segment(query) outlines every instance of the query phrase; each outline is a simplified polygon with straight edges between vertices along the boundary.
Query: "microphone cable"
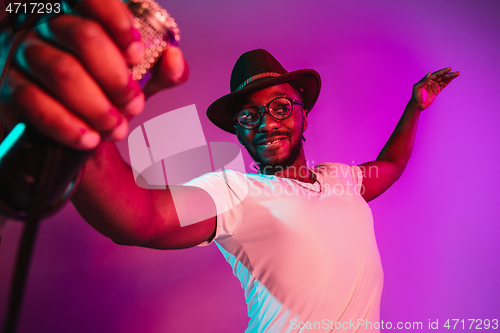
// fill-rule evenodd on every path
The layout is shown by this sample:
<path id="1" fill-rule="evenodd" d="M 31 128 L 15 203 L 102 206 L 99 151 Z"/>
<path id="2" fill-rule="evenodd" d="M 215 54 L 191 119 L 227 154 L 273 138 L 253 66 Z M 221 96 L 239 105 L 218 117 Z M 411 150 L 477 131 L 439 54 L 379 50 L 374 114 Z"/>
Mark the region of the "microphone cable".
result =
<path id="1" fill-rule="evenodd" d="M 43 211 L 43 207 L 44 195 L 55 179 L 55 167 L 59 163 L 60 153 L 60 148 L 55 145 L 48 145 L 43 153 L 42 168 L 39 173 L 38 181 L 35 182 L 33 190 L 33 199 L 27 213 L 25 226 L 23 231 L 13 278 L 9 299 L 7 315 L 4 324 L 4 333 L 14 333 L 16 330 L 26 283 L 29 266 L 35 239 L 39 224 Z M 14 35 L 0 78 L 0 87 L 3 87 L 7 71 L 17 48 L 27 33 L 29 28 L 42 14 L 37 14 L 28 17 L 26 21 L 21 25 L 20 30 Z M 5 126 L 2 121 L 0 132 L 2 139 Z M 9 18 L 5 16 L 2 20 L 1 26 L 5 26 L 5 21 Z"/>

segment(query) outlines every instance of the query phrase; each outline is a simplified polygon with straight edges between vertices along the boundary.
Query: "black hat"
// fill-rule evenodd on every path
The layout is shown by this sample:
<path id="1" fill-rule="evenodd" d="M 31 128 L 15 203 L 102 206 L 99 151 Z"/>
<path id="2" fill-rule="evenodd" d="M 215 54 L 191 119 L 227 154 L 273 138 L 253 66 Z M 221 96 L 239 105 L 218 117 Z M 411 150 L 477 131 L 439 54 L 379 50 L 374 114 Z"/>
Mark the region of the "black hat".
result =
<path id="1" fill-rule="evenodd" d="M 240 56 L 233 68 L 230 84 L 230 93 L 218 99 L 210 105 L 207 111 L 207 115 L 211 122 L 220 128 L 228 132 L 235 134 L 234 127 L 232 107 L 237 98 L 249 93 L 282 83 L 290 82 L 302 89 L 304 108 L 310 112 L 319 95 L 321 84 L 321 80 L 319 74 L 314 70 L 310 69 L 306 69 L 288 72 L 282 66 L 268 51 L 261 49 L 257 49 L 245 53 Z"/>

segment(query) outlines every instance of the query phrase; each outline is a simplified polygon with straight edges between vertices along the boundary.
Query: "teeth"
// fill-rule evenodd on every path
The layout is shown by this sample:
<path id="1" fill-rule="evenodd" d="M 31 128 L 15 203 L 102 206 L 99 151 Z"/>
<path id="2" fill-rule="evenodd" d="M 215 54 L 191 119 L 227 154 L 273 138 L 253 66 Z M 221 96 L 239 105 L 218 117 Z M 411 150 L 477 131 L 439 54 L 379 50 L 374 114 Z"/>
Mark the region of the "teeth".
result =
<path id="1" fill-rule="evenodd" d="M 280 139 L 270 142 L 267 142 L 266 145 L 270 145 L 278 142 L 282 140 Z"/>

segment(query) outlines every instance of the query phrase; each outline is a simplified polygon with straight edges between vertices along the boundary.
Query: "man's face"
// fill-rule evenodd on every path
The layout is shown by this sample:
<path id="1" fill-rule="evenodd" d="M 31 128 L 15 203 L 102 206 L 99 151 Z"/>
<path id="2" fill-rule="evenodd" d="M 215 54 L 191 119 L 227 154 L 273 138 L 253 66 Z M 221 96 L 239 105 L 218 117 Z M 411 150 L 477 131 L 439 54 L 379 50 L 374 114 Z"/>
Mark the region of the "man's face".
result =
<path id="1" fill-rule="evenodd" d="M 235 125 L 235 130 L 239 141 L 247 150 L 252 157 L 258 164 L 262 170 L 266 167 L 281 167 L 285 168 L 294 164 L 302 151 L 302 134 L 306 129 L 308 124 L 305 110 L 298 104 L 294 104 L 292 113 L 288 118 L 280 121 L 276 121 L 266 112 L 258 125 L 258 126 L 252 129 L 246 129 L 237 123 Z M 296 89 L 287 83 L 276 85 L 251 93 L 238 100 L 235 104 L 236 110 L 241 110 L 247 107 L 257 107 L 268 104 L 272 100 L 277 97 L 286 97 L 301 101 L 301 99 Z M 270 144 L 267 143 L 278 140 Z"/>

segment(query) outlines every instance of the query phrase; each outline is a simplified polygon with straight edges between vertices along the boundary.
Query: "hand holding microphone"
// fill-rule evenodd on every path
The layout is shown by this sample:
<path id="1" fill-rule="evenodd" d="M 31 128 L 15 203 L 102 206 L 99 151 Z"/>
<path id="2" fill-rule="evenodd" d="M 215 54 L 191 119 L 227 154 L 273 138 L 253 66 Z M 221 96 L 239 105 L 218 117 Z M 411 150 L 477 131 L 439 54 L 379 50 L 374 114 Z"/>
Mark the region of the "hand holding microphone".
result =
<path id="1" fill-rule="evenodd" d="M 136 18 L 120 0 L 83 0 L 77 4 L 78 15 L 65 14 L 29 31 L 18 46 L 14 45 L 15 61 L 2 74 L 0 106 L 0 122 L 6 123 L 8 128 L 21 125 L 20 135 L 11 147 L 2 151 L 7 145 L 0 144 L 0 214 L 26 220 L 16 266 L 4 329 L 5 333 L 15 333 L 32 250 L 40 217 L 56 210 L 65 199 L 79 169 L 95 149 L 102 139 L 113 140 L 123 139 L 128 133 L 128 119 L 143 111 L 145 95 L 136 79 L 149 70 L 160 53 L 165 52 L 144 89 L 147 95 L 151 95 L 164 88 L 181 83 L 187 79 L 187 66 L 179 49 L 165 45 L 159 40 L 160 50 L 156 42 L 156 28 L 161 28 L 154 19 L 162 17 L 162 10 L 155 6 L 153 0 L 135 0 L 127 1 L 135 14 Z M 148 54 L 144 47 L 143 40 L 148 44 L 151 40 L 154 52 Z M 5 31 L 0 36 L 0 42 L 4 42 L 10 38 Z M 172 32 L 171 37 L 175 38 L 175 29 L 171 27 L 160 33 Z M 148 3 L 142 9 L 136 2 Z M 23 34 L 14 39 L 16 44 Z"/>
<path id="2" fill-rule="evenodd" d="M 2 90 L 0 111 L 10 127 L 21 121 L 34 128 L 42 135 L 70 148 L 82 151 L 95 149 L 103 138 L 111 141 L 123 139 L 128 133 L 128 118 L 141 113 L 144 106 L 145 93 L 151 95 L 162 89 L 184 82 L 189 71 L 179 48 L 166 45 L 163 56 L 152 71 L 152 76 L 142 90 L 130 71 L 130 67 L 141 63 L 147 56 L 135 17 L 124 3 L 118 0 L 83 0 L 76 7 L 79 15 L 65 14 L 28 33 L 18 49 L 15 63 L 10 68 Z"/>

